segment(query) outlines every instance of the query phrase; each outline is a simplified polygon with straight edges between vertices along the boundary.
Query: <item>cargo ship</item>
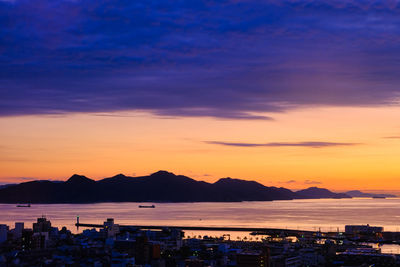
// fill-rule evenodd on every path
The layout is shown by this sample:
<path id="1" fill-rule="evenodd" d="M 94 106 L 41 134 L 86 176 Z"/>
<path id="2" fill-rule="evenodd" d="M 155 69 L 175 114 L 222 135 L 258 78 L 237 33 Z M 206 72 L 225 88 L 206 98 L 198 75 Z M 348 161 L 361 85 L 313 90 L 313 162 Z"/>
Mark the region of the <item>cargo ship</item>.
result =
<path id="1" fill-rule="evenodd" d="M 155 208 L 155 205 L 139 205 L 139 208 Z"/>
<path id="2" fill-rule="evenodd" d="M 19 207 L 31 207 L 31 205 L 30 204 L 22 205 L 24 204 L 20 204 L 16 206 Z"/>

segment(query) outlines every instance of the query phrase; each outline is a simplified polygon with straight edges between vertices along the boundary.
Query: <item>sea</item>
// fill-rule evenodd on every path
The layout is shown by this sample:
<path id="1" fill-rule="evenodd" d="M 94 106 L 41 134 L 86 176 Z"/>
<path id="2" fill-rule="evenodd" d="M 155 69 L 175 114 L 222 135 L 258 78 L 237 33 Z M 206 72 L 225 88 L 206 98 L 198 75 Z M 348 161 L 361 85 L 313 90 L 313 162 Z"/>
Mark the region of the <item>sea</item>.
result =
<path id="1" fill-rule="evenodd" d="M 0 204 L 0 224 L 8 224 L 12 229 L 15 222 L 24 222 L 26 228 L 31 228 L 38 217 L 44 216 L 51 221 L 52 225 L 60 228 L 65 226 L 74 233 L 78 233 L 85 229 L 81 227 L 77 229 L 75 225 L 78 216 L 81 223 L 101 224 L 108 218 L 114 218 L 115 223 L 122 225 L 188 226 L 257 227 L 325 231 L 344 231 L 345 225 L 354 224 L 368 224 L 372 226 L 383 226 L 385 231 L 400 231 L 400 198 L 373 199 L 369 198 L 353 198 L 351 199 L 324 199 L 302 200 L 271 201 L 233 202 L 171 203 L 103 203 L 81 204 L 33 204 L 29 207 L 18 207 L 14 204 Z M 218 232 L 204 232 L 188 230 L 184 232 L 186 237 L 197 237 L 206 235 L 213 236 L 221 236 L 228 233 Z M 245 233 L 231 232 L 229 238 L 236 239 L 254 239 L 255 237 Z M 386 252 L 400 254 L 400 246 L 386 246 Z M 155 208 L 139 208 L 139 205 L 151 205 L 155 204 Z"/>

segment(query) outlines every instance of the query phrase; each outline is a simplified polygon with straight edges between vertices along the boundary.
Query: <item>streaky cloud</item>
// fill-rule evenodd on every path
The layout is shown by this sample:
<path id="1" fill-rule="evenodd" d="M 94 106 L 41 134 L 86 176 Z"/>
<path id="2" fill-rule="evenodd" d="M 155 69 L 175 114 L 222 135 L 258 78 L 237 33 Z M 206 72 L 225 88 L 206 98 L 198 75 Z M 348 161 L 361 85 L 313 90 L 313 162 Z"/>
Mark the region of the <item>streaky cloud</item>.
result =
<path id="1" fill-rule="evenodd" d="M 305 184 L 309 185 L 316 184 L 321 184 L 323 183 L 319 181 L 309 180 L 305 180 L 304 183 Z"/>
<path id="2" fill-rule="evenodd" d="M 318 141 L 298 142 L 281 142 L 259 143 L 248 143 L 234 142 L 212 141 L 204 141 L 205 143 L 210 144 L 239 147 L 299 147 L 322 148 L 326 147 L 349 146 L 353 146 L 360 145 L 360 143 L 335 142 L 322 142 Z"/>
<path id="3" fill-rule="evenodd" d="M 400 136 L 385 136 L 387 137 L 382 137 L 385 139 L 400 139 Z"/>
<path id="4" fill-rule="evenodd" d="M 258 114 L 280 112 L 294 108 L 314 106 L 377 106 L 398 105 L 400 76 L 398 75 L 400 51 L 398 47 L 400 33 L 399 18 L 400 3 L 395 1 L 379 2 L 336 0 L 260 1 L 256 0 L 234 1 L 190 1 L 62 0 L 58 1 L 46 0 L 0 0 L 0 116 L 14 116 L 36 114 L 61 114 L 78 112 L 91 113 L 97 112 L 144 111 L 167 117 L 210 117 L 226 119 L 242 119 L 267 120 L 272 118 Z"/>
<path id="5" fill-rule="evenodd" d="M 156 112 L 155 115 L 163 116 L 176 117 L 212 117 L 229 120 L 231 119 L 240 120 L 275 120 L 269 116 L 253 114 L 249 112 L 236 111 L 226 110 L 220 110 L 213 108 L 211 109 L 172 109 L 168 109 L 161 111 Z"/>

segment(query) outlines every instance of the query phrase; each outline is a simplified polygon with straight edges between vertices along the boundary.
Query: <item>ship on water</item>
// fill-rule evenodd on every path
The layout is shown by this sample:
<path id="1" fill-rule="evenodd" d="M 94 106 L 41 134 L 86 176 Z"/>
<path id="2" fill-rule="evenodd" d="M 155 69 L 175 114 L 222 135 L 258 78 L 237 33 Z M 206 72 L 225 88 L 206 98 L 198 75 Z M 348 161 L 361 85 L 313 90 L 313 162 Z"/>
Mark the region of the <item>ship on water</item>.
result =
<path id="1" fill-rule="evenodd" d="M 31 205 L 29 204 L 18 204 L 17 207 L 31 207 Z"/>
<path id="2" fill-rule="evenodd" d="M 140 205 L 137 207 L 142 208 L 155 208 L 155 205 Z"/>

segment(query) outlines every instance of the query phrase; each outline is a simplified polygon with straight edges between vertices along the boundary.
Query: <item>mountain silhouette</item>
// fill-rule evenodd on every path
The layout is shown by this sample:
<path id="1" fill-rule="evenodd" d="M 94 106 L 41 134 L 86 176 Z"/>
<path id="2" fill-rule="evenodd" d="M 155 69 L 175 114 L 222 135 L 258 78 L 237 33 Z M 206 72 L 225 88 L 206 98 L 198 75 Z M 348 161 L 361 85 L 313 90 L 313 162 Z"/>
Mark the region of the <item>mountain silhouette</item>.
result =
<path id="1" fill-rule="evenodd" d="M 295 199 L 297 194 L 285 188 L 267 187 L 261 184 L 254 181 L 249 181 L 237 179 L 227 178 L 223 178 L 212 184 L 217 190 L 219 192 L 224 192 L 224 201 L 234 201 L 239 198 L 243 201 L 251 201 L 276 200 L 282 200 Z"/>
<path id="2" fill-rule="evenodd" d="M 329 189 L 315 187 L 311 187 L 303 190 L 300 190 L 296 192 L 299 197 L 300 198 L 311 199 L 330 198 L 352 198 L 346 194 L 342 193 L 335 193 L 328 190 Z"/>
<path id="3" fill-rule="evenodd" d="M 384 198 L 397 197 L 396 195 L 390 194 L 380 194 L 370 193 L 362 192 L 358 190 L 351 190 L 353 191 L 348 191 L 344 193 L 352 197 L 357 197 L 378 198 Z"/>
<path id="4" fill-rule="evenodd" d="M 84 176 L 75 174 L 69 178 L 66 182 L 66 183 L 71 184 L 82 185 L 87 184 L 91 184 L 95 183 L 95 181 Z"/>
<path id="5" fill-rule="evenodd" d="M 256 182 L 230 178 L 223 178 L 214 183 L 209 183 L 202 181 L 198 181 L 186 176 L 178 175 L 165 171 L 159 171 L 148 176 L 130 177 L 122 174 L 96 181 L 81 175 L 74 174 L 66 182 L 38 181 L 27 182 L 0 188 L 0 203 L 82 203 L 105 202 L 222 202 L 255 201 L 287 200 L 309 198 L 335 198 L 350 197 L 344 194 L 337 194 L 325 189 L 310 188 L 302 191 L 294 192 L 286 188 L 268 187 Z"/>

